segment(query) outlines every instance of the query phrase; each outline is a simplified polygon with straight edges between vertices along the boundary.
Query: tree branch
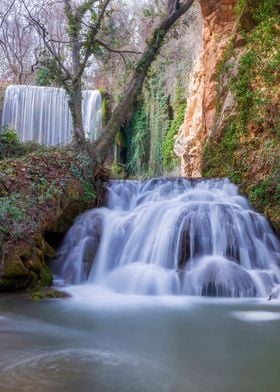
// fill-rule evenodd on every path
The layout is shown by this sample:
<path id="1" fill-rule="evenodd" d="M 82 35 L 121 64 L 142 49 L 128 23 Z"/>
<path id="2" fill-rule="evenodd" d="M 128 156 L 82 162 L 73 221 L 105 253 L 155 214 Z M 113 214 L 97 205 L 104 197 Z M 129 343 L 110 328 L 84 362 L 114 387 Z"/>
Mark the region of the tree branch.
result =
<path id="1" fill-rule="evenodd" d="M 59 67 L 65 74 L 66 78 L 65 80 L 70 79 L 71 79 L 71 75 L 67 69 L 64 65 L 60 58 L 55 51 L 49 44 L 49 40 L 47 39 L 48 33 L 46 29 L 38 20 L 33 17 L 27 5 L 26 4 L 25 0 L 21 0 L 28 14 L 29 19 L 35 28 L 39 35 L 43 40 L 44 44 L 53 57 L 57 63 Z"/>
<path id="2" fill-rule="evenodd" d="M 114 53 L 123 54 L 135 54 L 140 55 L 144 53 L 142 52 L 138 52 L 133 50 L 117 49 L 111 48 L 109 45 L 98 39 L 97 39 L 94 41 L 109 51 Z"/>

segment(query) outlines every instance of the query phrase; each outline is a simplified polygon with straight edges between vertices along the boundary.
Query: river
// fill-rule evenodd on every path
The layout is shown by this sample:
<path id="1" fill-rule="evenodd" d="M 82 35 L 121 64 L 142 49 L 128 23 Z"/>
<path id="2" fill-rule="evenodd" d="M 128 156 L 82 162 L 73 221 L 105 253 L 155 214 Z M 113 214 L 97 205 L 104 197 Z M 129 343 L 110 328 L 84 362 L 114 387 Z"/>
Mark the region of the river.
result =
<path id="1" fill-rule="evenodd" d="M 0 345 L 1 349 L 0 366 L 0 390 L 4 392 L 77 392 L 151 392 L 155 391 L 178 392 L 278 392 L 280 383 L 280 358 L 279 341 L 280 319 L 280 302 L 260 299 L 211 299 L 195 297 L 169 296 L 132 296 L 97 290 L 89 286 L 69 287 L 72 297 L 65 299 L 34 302 L 22 296 L 12 295 L 0 297 Z"/>

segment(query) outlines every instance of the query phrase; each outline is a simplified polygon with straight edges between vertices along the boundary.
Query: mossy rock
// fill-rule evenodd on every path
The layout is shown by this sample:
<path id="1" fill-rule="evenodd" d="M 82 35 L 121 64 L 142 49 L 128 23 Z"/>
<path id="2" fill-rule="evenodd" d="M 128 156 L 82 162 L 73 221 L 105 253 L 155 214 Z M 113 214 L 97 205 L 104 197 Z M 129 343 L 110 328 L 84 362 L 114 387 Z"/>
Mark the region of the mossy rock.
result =
<path id="1" fill-rule="evenodd" d="M 24 290 L 28 287 L 29 287 L 32 281 L 32 277 L 33 276 L 30 275 L 26 276 L 19 276 L 10 278 L 4 277 L 0 277 L 0 292 L 11 292 L 15 291 Z"/>
<path id="2" fill-rule="evenodd" d="M 39 301 L 53 299 L 58 299 L 69 298 L 69 296 L 67 293 L 57 290 L 53 288 L 40 288 L 42 289 L 37 289 L 29 290 L 29 294 L 28 292 L 30 298 L 35 301 Z"/>
<path id="3" fill-rule="evenodd" d="M 19 276 L 26 276 L 29 274 L 28 270 L 24 265 L 20 257 L 20 256 L 15 254 L 11 257 L 7 259 L 2 272 L 1 275 L 6 278 L 13 278 Z"/>
<path id="4" fill-rule="evenodd" d="M 51 270 L 50 269 L 47 265 L 43 265 L 40 271 L 38 285 L 44 287 L 51 285 L 53 279 Z"/>

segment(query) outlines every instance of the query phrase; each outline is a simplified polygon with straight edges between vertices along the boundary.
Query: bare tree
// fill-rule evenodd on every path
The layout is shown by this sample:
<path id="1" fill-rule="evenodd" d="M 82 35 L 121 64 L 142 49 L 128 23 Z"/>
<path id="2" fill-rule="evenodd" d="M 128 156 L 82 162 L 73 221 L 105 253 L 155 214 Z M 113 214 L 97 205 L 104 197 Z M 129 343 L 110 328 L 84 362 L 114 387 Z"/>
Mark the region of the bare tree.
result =
<path id="1" fill-rule="evenodd" d="M 24 9 L 21 4 L 14 0 L 14 1 L 7 3 L 2 12 L 0 27 L 0 54 L 2 73 L 4 73 L 5 79 L 18 84 L 26 83 L 34 71 L 34 67 L 38 61 L 39 43 L 37 37 L 34 36 L 34 32 L 32 27 L 25 17 L 24 13 Z"/>

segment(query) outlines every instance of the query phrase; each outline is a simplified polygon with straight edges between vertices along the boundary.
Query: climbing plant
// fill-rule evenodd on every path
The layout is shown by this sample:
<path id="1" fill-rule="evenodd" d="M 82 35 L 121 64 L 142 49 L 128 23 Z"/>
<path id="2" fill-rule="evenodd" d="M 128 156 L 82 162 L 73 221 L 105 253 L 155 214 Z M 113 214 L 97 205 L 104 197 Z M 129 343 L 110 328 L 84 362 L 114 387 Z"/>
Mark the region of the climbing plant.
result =
<path id="1" fill-rule="evenodd" d="M 174 140 L 175 136 L 178 132 L 181 125 L 183 124 L 185 115 L 186 105 L 185 103 L 181 103 L 178 107 L 173 120 L 172 120 L 164 138 L 162 146 L 162 150 L 163 168 L 168 171 L 173 169 L 174 167 L 178 166 L 178 159 L 174 152 Z"/>

